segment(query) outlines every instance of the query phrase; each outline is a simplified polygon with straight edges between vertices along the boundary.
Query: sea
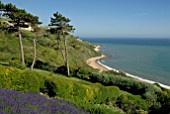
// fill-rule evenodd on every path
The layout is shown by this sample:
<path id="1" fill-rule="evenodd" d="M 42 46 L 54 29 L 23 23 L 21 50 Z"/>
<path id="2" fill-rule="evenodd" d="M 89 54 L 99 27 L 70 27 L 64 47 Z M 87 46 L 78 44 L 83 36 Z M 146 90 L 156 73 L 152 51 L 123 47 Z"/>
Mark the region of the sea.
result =
<path id="1" fill-rule="evenodd" d="M 99 62 L 107 66 L 127 73 L 136 76 L 141 77 L 141 78 L 150 80 L 164 84 L 170 86 L 170 38 L 142 38 L 80 38 L 83 40 L 91 43 L 96 45 L 100 45 L 101 47 L 101 53 L 105 54 L 109 57 L 101 60 Z"/>

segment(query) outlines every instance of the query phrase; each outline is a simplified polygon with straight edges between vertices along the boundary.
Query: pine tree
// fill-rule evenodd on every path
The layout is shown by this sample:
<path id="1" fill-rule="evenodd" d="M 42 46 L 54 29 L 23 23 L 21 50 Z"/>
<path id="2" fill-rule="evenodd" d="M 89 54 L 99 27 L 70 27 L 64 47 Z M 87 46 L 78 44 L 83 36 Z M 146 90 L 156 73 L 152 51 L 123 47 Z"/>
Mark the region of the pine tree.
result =
<path id="1" fill-rule="evenodd" d="M 54 18 L 51 18 L 51 21 L 50 26 L 52 26 L 52 28 L 54 31 L 55 32 L 61 33 L 64 39 L 64 53 L 65 51 L 64 55 L 62 51 L 61 50 L 63 57 L 64 62 L 65 60 L 65 65 L 67 69 L 67 73 L 68 77 L 70 75 L 69 66 L 68 55 L 67 40 L 67 35 L 70 34 L 68 33 L 74 31 L 75 30 L 69 23 L 70 21 L 71 20 L 65 17 L 61 14 L 57 12 L 53 14 Z"/>

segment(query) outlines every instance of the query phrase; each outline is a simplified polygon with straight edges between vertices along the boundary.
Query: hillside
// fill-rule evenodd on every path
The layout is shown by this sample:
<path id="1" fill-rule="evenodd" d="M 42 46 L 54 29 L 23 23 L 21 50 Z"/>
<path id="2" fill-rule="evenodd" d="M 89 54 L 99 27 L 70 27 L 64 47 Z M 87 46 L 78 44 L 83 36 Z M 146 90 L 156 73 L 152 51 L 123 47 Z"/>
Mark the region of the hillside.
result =
<path id="1" fill-rule="evenodd" d="M 58 35 L 48 33 L 45 29 L 41 32 L 43 33 L 39 36 L 38 35 L 37 44 L 37 56 L 35 64 L 35 68 L 39 68 L 57 72 L 57 69 L 63 66 L 64 65 L 64 61 L 62 60 L 62 56 L 59 49 L 58 50 L 57 45 L 56 36 Z M 93 50 L 94 46 L 86 42 L 82 42 L 70 34 L 68 37 L 68 46 L 69 60 L 70 68 L 75 70 L 76 69 L 80 67 L 86 67 L 85 63 L 87 59 L 98 54 Z M 0 43 L 0 63 L 5 65 L 9 65 L 15 62 L 16 62 L 16 65 L 19 64 L 20 58 L 20 50 L 18 38 L 16 34 L 10 34 L 3 32 L 1 32 Z M 32 64 L 33 56 L 33 42 L 34 34 L 31 32 L 27 31 L 23 31 L 22 33 L 25 56 L 26 65 L 28 68 Z M 63 38 L 60 42 L 61 48 L 63 50 L 64 50 L 63 43 Z"/>
<path id="2" fill-rule="evenodd" d="M 22 31 L 24 48 L 25 54 L 26 66 L 26 70 L 21 64 L 20 59 L 20 53 L 18 39 L 17 35 L 13 33 L 12 34 L 7 32 L 1 31 L 0 44 L 0 62 L 2 66 L 0 66 L 0 88 L 6 88 L 26 93 L 40 93 L 51 98 L 63 99 L 68 101 L 74 104 L 80 108 L 84 109 L 88 112 L 93 113 L 146 113 L 164 112 L 168 112 L 169 100 L 170 92 L 167 90 L 162 88 L 158 85 L 153 85 L 142 82 L 137 81 L 128 77 L 122 73 L 118 73 L 110 71 L 103 73 L 98 73 L 98 71 L 91 68 L 86 65 L 86 60 L 91 57 L 101 54 L 94 51 L 94 45 L 88 43 L 80 40 L 71 35 L 68 36 L 69 61 L 71 70 L 71 76 L 66 78 L 65 74 L 65 70 L 63 67 L 64 64 L 61 55 L 60 50 L 58 50 L 56 43 L 56 35 L 50 33 L 44 28 L 41 36 L 37 41 L 37 57 L 34 71 L 31 71 L 29 68 L 32 62 L 33 56 L 33 48 L 32 39 L 35 35 L 31 32 L 27 31 Z M 63 45 L 63 39 L 59 42 Z M 61 44 L 61 49 L 63 49 L 62 45 Z M 166 100 L 168 102 L 163 102 Z"/>

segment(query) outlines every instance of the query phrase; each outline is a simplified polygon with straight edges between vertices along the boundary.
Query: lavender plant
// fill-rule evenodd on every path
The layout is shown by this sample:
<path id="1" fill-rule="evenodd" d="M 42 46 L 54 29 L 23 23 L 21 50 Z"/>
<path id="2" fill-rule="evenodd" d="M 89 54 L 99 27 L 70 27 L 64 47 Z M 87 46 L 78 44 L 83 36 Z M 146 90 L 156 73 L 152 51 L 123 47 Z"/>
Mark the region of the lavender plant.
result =
<path id="1" fill-rule="evenodd" d="M 63 100 L 59 100 L 55 99 L 55 100 L 48 99 L 45 97 L 38 94 L 32 94 L 30 93 L 24 94 L 17 91 L 4 89 L 0 89 L 0 114 L 87 114 L 87 112 L 83 110 L 80 109 L 74 105 L 68 102 Z"/>

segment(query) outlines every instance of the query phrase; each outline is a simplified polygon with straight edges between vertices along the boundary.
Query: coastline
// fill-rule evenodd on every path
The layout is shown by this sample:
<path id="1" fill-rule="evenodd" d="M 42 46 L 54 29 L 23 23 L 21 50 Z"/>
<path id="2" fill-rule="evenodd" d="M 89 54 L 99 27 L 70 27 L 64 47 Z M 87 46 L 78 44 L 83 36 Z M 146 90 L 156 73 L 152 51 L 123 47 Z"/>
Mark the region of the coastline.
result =
<path id="1" fill-rule="evenodd" d="M 100 60 L 101 60 L 107 57 L 106 55 L 102 54 L 101 56 L 93 57 L 87 60 L 86 63 L 91 67 L 95 69 L 98 69 L 99 71 L 100 72 L 112 70 L 116 72 L 118 72 L 120 71 L 114 68 L 112 68 L 100 62 Z M 127 72 L 125 73 L 127 76 L 140 81 L 152 84 L 157 83 L 162 87 L 163 87 L 170 90 L 170 86 L 164 84 L 154 81 L 142 78 L 140 76 L 136 76 L 128 73 Z M 94 49 L 95 51 L 99 52 L 101 48 L 98 44 Z"/>
<path id="2" fill-rule="evenodd" d="M 91 67 L 95 69 L 98 69 L 100 71 L 98 72 L 108 71 L 109 69 L 102 65 L 98 63 L 98 61 L 106 57 L 107 56 L 102 54 L 101 56 L 93 57 L 87 60 L 86 63 Z"/>

